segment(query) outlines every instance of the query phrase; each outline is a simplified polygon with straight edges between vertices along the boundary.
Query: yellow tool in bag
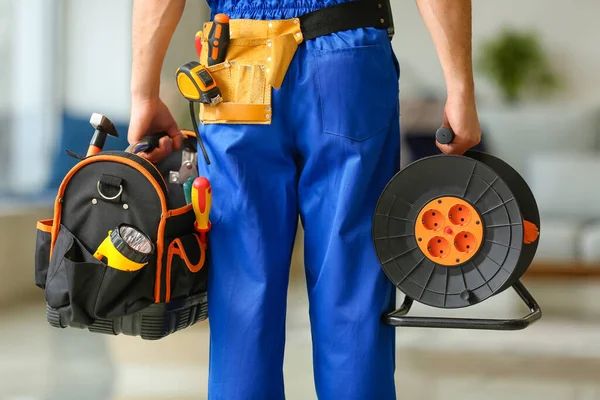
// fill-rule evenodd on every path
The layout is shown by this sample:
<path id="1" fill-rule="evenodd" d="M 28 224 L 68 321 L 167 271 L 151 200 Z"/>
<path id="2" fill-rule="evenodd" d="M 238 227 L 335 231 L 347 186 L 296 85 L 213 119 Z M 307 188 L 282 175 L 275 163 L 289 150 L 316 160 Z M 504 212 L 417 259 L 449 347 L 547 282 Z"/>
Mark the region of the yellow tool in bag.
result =
<path id="1" fill-rule="evenodd" d="M 131 272 L 137 271 L 147 265 L 150 258 L 154 252 L 155 247 L 151 239 L 137 228 L 128 224 L 120 224 L 116 229 L 109 231 L 108 235 L 100 245 L 93 256 L 100 261 L 106 260 L 107 266 L 123 271 Z"/>

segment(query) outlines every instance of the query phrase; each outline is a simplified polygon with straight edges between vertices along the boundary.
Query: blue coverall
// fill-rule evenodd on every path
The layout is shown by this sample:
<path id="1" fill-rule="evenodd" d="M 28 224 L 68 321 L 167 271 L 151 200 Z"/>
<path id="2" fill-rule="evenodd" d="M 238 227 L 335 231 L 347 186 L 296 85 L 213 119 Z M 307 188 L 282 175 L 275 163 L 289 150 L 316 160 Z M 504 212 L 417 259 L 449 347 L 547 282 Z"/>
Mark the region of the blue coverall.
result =
<path id="1" fill-rule="evenodd" d="M 386 184 L 399 169 L 399 68 L 386 31 L 369 28 L 340 32 L 303 42 L 297 50 L 281 88 L 273 91 L 273 117 L 271 125 L 229 124 L 201 125 L 200 129 L 212 162 L 208 167 L 200 157 L 199 172 L 210 179 L 213 189 L 213 201 L 208 290 L 209 320 L 211 334 L 208 396 L 210 400 L 275 400 L 284 398 L 283 366 L 285 333 L 286 303 L 291 257 L 299 215 L 305 234 L 305 264 L 312 336 L 315 386 L 320 400 L 388 400 L 396 398 L 394 383 L 395 353 L 394 328 L 381 323 L 381 314 L 395 306 L 395 290 L 382 271 L 375 254 L 371 236 L 372 219 L 377 200 Z M 286 19 L 349 0 L 207 0 L 213 13 L 227 13 L 231 18 Z"/>

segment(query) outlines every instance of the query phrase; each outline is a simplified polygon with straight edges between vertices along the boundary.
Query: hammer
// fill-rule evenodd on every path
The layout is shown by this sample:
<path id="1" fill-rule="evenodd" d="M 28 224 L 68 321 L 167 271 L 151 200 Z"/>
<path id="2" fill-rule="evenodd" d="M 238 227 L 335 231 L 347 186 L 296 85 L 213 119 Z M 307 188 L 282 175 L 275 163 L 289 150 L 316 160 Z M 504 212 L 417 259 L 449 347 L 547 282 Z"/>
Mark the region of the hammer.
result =
<path id="1" fill-rule="evenodd" d="M 114 125 L 106 116 L 97 113 L 93 113 L 90 120 L 90 123 L 95 130 L 94 134 L 92 138 L 88 150 L 86 157 L 97 154 L 103 149 L 106 139 L 107 135 L 115 137 L 119 137 L 118 133 Z"/>

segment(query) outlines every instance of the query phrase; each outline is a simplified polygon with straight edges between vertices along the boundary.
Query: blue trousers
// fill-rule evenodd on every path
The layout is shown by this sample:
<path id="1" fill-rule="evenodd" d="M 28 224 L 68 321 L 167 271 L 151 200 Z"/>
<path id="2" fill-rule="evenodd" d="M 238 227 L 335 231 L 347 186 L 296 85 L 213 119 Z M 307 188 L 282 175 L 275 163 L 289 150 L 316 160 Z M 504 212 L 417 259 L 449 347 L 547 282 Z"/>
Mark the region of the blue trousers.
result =
<path id="1" fill-rule="evenodd" d="M 313 347 L 314 377 L 318 398 L 324 400 L 390 400 L 396 398 L 394 383 L 395 357 L 395 329 L 381 323 L 381 314 L 395 305 L 395 290 L 382 271 L 375 254 L 371 238 L 372 219 L 377 200 L 386 184 L 399 169 L 399 69 L 385 30 L 361 29 L 324 36 L 301 44 L 287 73 L 282 88 L 273 91 L 272 125 L 201 125 L 201 132 L 212 162 L 208 167 L 200 160 L 200 173 L 208 177 L 213 188 L 212 230 L 210 236 L 209 288 L 208 292 L 210 332 L 209 400 L 284 400 L 283 366 L 286 319 L 286 304 L 291 256 L 299 216 L 305 233 L 305 266 Z M 289 18 L 312 9 L 291 6 L 295 1 L 263 1 L 263 7 L 243 8 L 241 3 L 258 3 L 247 0 L 217 4 L 213 11 L 229 13 L 232 18 Z M 297 1 L 318 6 L 335 1 Z M 284 9 L 279 3 L 291 5 Z"/>

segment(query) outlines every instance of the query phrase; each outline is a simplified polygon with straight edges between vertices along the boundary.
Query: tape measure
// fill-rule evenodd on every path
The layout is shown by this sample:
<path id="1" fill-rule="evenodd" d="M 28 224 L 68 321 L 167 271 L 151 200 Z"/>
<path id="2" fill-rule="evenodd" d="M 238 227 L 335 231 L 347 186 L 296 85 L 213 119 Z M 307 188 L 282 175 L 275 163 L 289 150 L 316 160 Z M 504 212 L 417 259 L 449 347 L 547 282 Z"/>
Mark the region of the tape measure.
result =
<path id="1" fill-rule="evenodd" d="M 150 238 L 133 226 L 126 224 L 121 224 L 116 229 L 109 231 L 108 235 L 100 245 L 93 256 L 100 261 L 105 260 L 109 267 L 123 271 L 131 272 L 139 270 L 145 266 L 154 252 L 154 245 Z"/>
<path id="2" fill-rule="evenodd" d="M 215 80 L 207 69 L 197 61 L 191 61 L 179 67 L 176 73 L 176 79 L 177 85 L 182 95 L 191 102 L 200 102 L 206 104 L 216 105 L 222 101 L 222 97 L 221 92 Z"/>

